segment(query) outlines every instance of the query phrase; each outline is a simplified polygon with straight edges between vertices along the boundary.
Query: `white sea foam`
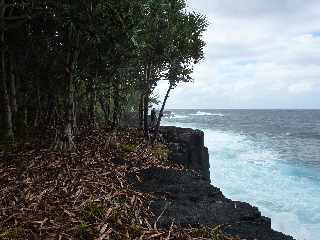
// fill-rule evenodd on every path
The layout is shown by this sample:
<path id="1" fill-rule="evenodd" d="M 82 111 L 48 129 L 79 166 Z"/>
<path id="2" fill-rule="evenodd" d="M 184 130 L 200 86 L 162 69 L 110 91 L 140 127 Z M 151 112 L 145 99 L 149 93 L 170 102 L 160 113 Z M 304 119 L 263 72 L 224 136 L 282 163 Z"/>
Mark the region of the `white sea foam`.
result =
<path id="1" fill-rule="evenodd" d="M 320 239 L 320 183 L 309 178 L 316 172 L 301 166 L 295 166 L 281 159 L 280 155 L 276 152 L 263 146 L 260 146 L 243 135 L 236 134 L 231 132 L 225 132 L 210 130 L 205 130 L 206 142 L 210 152 L 211 176 L 212 182 L 222 188 L 227 197 L 234 199 L 248 202 L 259 207 L 263 214 L 271 218 L 273 228 L 286 233 L 292 235 L 299 240 L 309 240 Z"/>
<path id="2" fill-rule="evenodd" d="M 220 113 L 211 113 L 199 111 L 198 112 L 194 114 L 190 114 L 190 115 L 195 116 L 215 116 L 224 117 L 224 114 Z"/>
<path id="3" fill-rule="evenodd" d="M 228 198 L 248 202 L 258 207 L 263 215 L 270 217 L 272 220 L 272 227 L 276 230 L 286 233 L 294 237 L 298 240 L 309 240 L 320 239 L 320 186 L 319 173 L 304 166 L 297 166 L 280 158 L 282 156 L 266 144 L 262 146 L 252 140 L 244 134 L 240 134 L 232 132 L 227 132 L 210 129 L 201 129 L 205 131 L 205 143 L 209 149 L 210 154 L 211 176 L 213 184 L 221 188 L 224 193 Z M 183 127 L 197 127 L 192 124 L 184 124 L 180 123 L 176 126 Z"/>
<path id="4" fill-rule="evenodd" d="M 184 119 L 190 117 L 186 115 L 173 114 L 175 115 L 171 118 L 176 119 Z"/>

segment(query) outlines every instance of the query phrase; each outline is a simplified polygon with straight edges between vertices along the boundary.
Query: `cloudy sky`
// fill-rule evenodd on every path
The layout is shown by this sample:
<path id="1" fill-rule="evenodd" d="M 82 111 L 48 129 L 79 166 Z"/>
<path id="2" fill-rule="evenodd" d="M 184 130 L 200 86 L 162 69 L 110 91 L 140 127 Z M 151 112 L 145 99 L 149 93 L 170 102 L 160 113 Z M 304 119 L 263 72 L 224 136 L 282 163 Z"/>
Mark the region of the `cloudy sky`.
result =
<path id="1" fill-rule="evenodd" d="M 205 108 L 209 109 L 222 108 L 320 108 L 320 0 L 187 0 L 189 8 L 206 15 L 210 23 L 208 30 L 204 37 L 207 43 L 205 60 L 195 67 L 194 78 L 194 83 L 182 85 L 176 88 L 171 95 L 168 104 L 168 108 Z M 162 98 L 167 86 L 164 81 L 156 90 Z"/>

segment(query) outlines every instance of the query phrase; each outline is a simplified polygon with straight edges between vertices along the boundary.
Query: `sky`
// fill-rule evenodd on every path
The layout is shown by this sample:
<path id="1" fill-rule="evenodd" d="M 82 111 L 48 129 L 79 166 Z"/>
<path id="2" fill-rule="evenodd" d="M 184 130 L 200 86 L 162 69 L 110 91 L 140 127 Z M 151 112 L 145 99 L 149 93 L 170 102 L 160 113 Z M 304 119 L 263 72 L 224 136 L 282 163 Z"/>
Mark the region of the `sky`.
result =
<path id="1" fill-rule="evenodd" d="M 207 31 L 203 37 L 207 44 L 205 51 L 205 59 L 194 68 L 193 83 L 183 84 L 174 89 L 168 101 L 167 108 L 176 109 L 184 108 L 193 109 L 235 109 L 239 108 L 246 109 L 290 109 L 303 108 L 320 109 L 320 0 L 187 0 L 188 8 L 192 11 L 196 11 L 206 15 L 210 24 Z M 164 80 L 155 91 L 162 100 L 168 84 Z"/>

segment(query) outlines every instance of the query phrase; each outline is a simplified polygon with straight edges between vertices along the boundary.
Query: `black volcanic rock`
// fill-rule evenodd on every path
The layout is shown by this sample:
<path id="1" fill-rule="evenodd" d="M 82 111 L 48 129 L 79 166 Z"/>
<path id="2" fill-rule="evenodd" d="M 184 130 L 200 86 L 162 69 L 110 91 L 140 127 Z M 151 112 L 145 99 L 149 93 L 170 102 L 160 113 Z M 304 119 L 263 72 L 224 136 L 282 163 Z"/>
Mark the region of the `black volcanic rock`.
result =
<path id="1" fill-rule="evenodd" d="M 138 191 L 145 192 L 151 192 L 155 194 L 156 198 L 150 205 L 151 210 L 155 213 L 156 218 L 163 213 L 158 222 L 158 226 L 169 228 L 172 222 L 181 226 L 191 226 L 195 227 L 204 226 L 214 226 L 221 225 L 224 232 L 233 236 L 237 236 L 243 239 L 252 240 L 256 239 L 263 240 L 293 240 L 293 238 L 272 230 L 270 219 L 262 216 L 258 208 L 254 207 L 247 203 L 235 201 L 225 198 L 220 190 L 210 184 L 209 175 L 209 160 L 206 149 L 203 143 L 203 132 L 196 130 L 171 127 L 161 128 L 161 132 L 168 142 L 171 152 L 170 158 L 172 162 L 183 164 L 191 169 L 178 171 L 173 169 L 151 168 L 147 169 L 139 173 L 142 181 L 132 182 Z M 197 170 L 199 174 L 191 170 Z"/>
<path id="2" fill-rule="evenodd" d="M 209 158 L 208 149 L 204 145 L 204 133 L 199 130 L 195 130 L 187 128 L 169 127 L 162 127 L 160 130 L 161 136 L 165 139 L 170 150 L 169 160 L 175 163 L 182 164 L 187 168 L 195 170 L 200 172 L 203 178 L 210 182 L 209 162 Z"/>

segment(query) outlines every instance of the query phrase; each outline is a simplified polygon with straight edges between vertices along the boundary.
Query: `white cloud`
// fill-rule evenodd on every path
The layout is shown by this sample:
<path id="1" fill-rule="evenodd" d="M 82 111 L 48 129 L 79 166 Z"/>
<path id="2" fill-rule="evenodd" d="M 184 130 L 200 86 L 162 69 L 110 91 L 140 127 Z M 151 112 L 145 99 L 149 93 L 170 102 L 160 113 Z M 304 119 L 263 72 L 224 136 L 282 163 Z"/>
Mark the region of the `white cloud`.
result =
<path id="1" fill-rule="evenodd" d="M 308 93 L 312 91 L 313 87 L 311 83 L 305 82 L 300 82 L 302 83 L 291 84 L 293 85 L 289 86 L 288 91 L 289 89 L 289 93 L 296 94 L 294 95 L 299 94 Z"/>
<path id="2" fill-rule="evenodd" d="M 320 31 L 320 1 L 316 0 L 237 0 L 188 0 L 191 9 L 206 14 L 211 24 L 205 36 L 207 44 L 206 51 L 206 58 L 200 65 L 196 66 L 194 75 L 195 83 L 182 85 L 176 88 L 169 99 L 168 108 L 296 108 L 320 108 L 320 37 L 316 36 Z M 159 91 L 163 95 L 165 87 L 161 86 Z"/>

